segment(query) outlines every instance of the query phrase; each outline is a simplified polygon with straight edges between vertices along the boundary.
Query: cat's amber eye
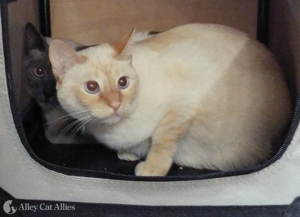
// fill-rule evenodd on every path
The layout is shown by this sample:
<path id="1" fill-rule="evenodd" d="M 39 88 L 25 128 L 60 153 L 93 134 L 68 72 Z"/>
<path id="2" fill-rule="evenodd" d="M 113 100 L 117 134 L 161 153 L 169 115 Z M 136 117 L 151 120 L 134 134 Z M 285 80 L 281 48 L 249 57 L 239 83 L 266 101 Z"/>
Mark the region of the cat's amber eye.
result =
<path id="1" fill-rule="evenodd" d="M 33 70 L 35 76 L 40 78 L 44 76 L 45 74 L 43 69 L 39 68 L 34 68 L 34 72 Z"/>
<path id="2" fill-rule="evenodd" d="M 118 84 L 118 88 L 120 89 L 124 89 L 128 87 L 129 83 L 128 78 L 124 76 L 120 78 L 119 77 Z"/>
<path id="3" fill-rule="evenodd" d="M 86 91 L 87 92 L 91 94 L 94 94 L 99 92 L 100 90 L 100 88 L 97 82 L 95 81 L 89 81 L 85 83 L 84 86 L 84 87 Z"/>

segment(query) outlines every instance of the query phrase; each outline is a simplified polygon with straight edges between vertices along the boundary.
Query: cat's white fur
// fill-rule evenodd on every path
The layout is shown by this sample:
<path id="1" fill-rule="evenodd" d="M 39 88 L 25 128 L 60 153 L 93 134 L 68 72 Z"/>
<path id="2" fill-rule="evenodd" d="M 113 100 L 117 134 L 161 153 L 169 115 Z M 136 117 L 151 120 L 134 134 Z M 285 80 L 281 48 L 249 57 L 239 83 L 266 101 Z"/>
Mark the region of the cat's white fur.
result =
<path id="1" fill-rule="evenodd" d="M 262 45 L 235 29 L 213 24 L 190 24 L 175 28 L 133 45 L 130 40 L 118 55 L 112 45 L 104 44 L 81 51 L 76 54 L 68 53 L 67 48 L 59 51 L 63 44 L 56 41 L 50 45 L 50 58 L 54 72 L 60 81 L 57 86 L 59 99 L 62 105 L 73 117 L 78 118 L 75 112 L 88 110 L 88 117 L 95 119 L 86 124 L 87 129 L 101 142 L 118 151 L 118 155 L 120 159 L 134 160 L 146 157 L 145 161 L 139 163 L 135 171 L 136 175 L 149 176 L 166 175 L 172 163 L 198 168 L 229 170 L 253 166 L 267 159 L 271 150 L 271 143 L 288 125 L 291 115 L 291 102 L 282 72 L 270 52 Z M 120 76 L 128 76 L 130 84 L 127 89 L 121 90 L 122 96 L 121 105 L 117 114 L 108 106 L 97 104 L 91 106 L 81 98 L 74 92 L 74 86 L 79 87 L 79 91 L 84 92 L 83 83 L 89 80 L 96 80 L 101 88 L 100 95 L 110 94 L 108 86 L 110 79 L 117 81 Z M 82 61 L 78 62 L 76 55 L 83 57 Z M 101 72 L 108 69 L 107 77 Z M 133 96 L 130 95 L 134 88 L 136 91 Z"/>

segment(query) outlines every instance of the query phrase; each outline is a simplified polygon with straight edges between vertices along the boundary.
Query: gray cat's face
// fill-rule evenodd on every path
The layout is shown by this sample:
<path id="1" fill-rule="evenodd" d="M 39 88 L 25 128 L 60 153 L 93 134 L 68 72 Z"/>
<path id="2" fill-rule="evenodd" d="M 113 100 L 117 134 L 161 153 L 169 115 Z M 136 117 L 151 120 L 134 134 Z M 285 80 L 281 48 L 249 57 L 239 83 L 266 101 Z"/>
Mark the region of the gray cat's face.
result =
<path id="1" fill-rule="evenodd" d="M 56 90 L 56 80 L 52 72 L 51 66 L 48 55 L 48 46 L 43 38 L 31 23 L 27 23 L 25 31 L 25 51 L 23 65 L 23 73 L 26 73 L 26 86 L 28 91 L 31 95 L 42 107 L 47 106 L 54 106 L 58 105 L 57 95 Z"/>

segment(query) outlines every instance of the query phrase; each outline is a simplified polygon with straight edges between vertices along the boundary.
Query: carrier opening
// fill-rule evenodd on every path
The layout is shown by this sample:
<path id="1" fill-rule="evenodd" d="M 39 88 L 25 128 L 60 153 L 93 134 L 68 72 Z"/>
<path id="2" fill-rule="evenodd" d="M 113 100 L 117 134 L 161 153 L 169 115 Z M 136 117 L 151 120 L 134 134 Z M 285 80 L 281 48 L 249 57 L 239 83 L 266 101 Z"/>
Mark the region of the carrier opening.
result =
<path id="1" fill-rule="evenodd" d="M 108 5 L 102 8 L 104 1 L 93 1 L 89 3 L 83 3 L 75 0 L 66 2 L 58 1 L 43 1 L 44 5 L 31 5 L 31 11 L 39 10 L 41 16 L 38 23 L 38 16 L 31 17 L 21 24 L 21 38 L 13 35 L 13 20 L 7 20 L 9 25 L 4 26 L 9 32 L 10 47 L 6 47 L 6 60 L 12 59 L 6 65 L 12 64 L 11 70 L 7 70 L 12 109 L 18 131 L 24 145 L 33 158 L 46 167 L 55 171 L 71 175 L 117 179 L 159 181 L 202 179 L 246 174 L 257 171 L 269 165 L 279 159 L 291 141 L 299 120 L 298 101 L 288 72 L 287 78 L 292 96 L 294 95 L 293 106 L 293 116 L 290 120 L 289 125 L 272 144 L 272 156 L 254 166 L 244 169 L 222 171 L 217 169 L 199 169 L 173 164 L 166 176 L 158 177 L 143 177 L 135 175 L 135 169 L 141 160 L 133 161 L 121 160 L 116 151 L 102 144 L 95 137 L 86 131 L 85 127 L 77 127 L 79 122 L 68 116 L 65 110 L 55 110 L 51 105 L 58 105 L 56 91 L 50 83 L 56 79 L 58 75 L 50 74 L 54 78 L 38 84 L 34 80 L 47 75 L 46 71 L 51 69 L 51 64 L 49 60 L 49 44 L 52 39 L 46 37 L 72 39 L 63 41 L 79 52 L 104 42 L 112 43 L 125 33 L 129 26 L 138 25 L 142 29 L 146 29 L 146 37 L 156 35 L 178 25 L 194 22 L 210 22 L 232 26 L 247 33 L 253 38 L 257 38 L 263 43 L 267 43 L 266 30 L 269 26 L 269 20 L 261 15 L 266 11 L 261 11 L 266 1 L 245 1 L 237 3 L 214 5 L 205 1 L 193 1 L 188 6 L 180 1 L 166 4 L 159 1 L 148 1 L 145 6 L 143 2 L 136 6 L 134 0 L 131 5 L 118 5 L 118 1 L 105 1 Z M 45 53 L 33 53 L 38 57 L 35 65 L 24 57 L 33 50 L 43 50 Z M 240 12 L 248 14 L 243 20 L 232 20 L 231 16 L 239 17 Z M 62 128 L 55 126 L 55 122 L 71 120 Z M 21 2 L 16 1 L 8 5 L 8 13 L 10 7 L 22 7 Z M 88 83 L 90 92 L 97 90 L 97 86 L 93 83 Z M 25 70 L 32 70 L 33 77 L 26 77 Z M 122 79 L 118 81 L 122 88 L 126 85 L 127 80 Z M 105 11 L 115 11 L 118 15 L 117 19 Z M 224 13 L 217 8 L 228 8 L 230 13 Z M 99 8 L 103 13 L 99 18 Z M 80 20 L 73 18 L 78 16 L 82 17 Z M 97 15 L 92 8 L 97 8 Z M 89 16 L 82 16 L 89 11 Z M 132 14 L 124 13 L 131 10 Z M 28 26 L 27 22 L 35 23 Z M 72 4 L 72 11 L 68 10 Z M 178 11 L 182 12 L 180 17 Z"/>

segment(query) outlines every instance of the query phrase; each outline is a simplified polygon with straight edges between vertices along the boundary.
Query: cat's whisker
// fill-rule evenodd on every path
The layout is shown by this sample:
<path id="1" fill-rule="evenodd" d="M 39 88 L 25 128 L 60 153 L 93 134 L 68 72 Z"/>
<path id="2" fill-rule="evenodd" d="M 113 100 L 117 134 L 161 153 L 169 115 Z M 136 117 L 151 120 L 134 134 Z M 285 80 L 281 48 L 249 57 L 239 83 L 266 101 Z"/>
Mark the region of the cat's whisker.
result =
<path id="1" fill-rule="evenodd" d="M 71 136 L 70 134 L 69 140 L 71 141 L 79 131 L 83 129 L 83 128 L 87 123 L 93 119 L 93 117 L 86 117 L 88 118 L 84 118 L 83 120 L 81 119 L 77 126 L 76 125 L 72 131 Z"/>
<path id="2" fill-rule="evenodd" d="M 80 120 L 76 120 L 75 118 L 75 120 L 66 126 L 60 133 L 57 138 L 57 142 L 61 139 L 64 134 L 73 127 L 80 123 Z"/>
<path id="3" fill-rule="evenodd" d="M 89 113 L 89 110 L 84 110 L 82 111 L 72 112 L 68 114 L 71 115 L 84 114 Z"/>
<path id="4" fill-rule="evenodd" d="M 90 122 L 90 121 L 94 119 L 91 117 L 86 120 L 87 121 L 81 122 L 81 123 L 78 127 L 76 131 L 74 132 L 77 133 L 78 133 L 79 130 L 83 130 L 85 128 L 86 124 Z"/>
<path id="5" fill-rule="evenodd" d="M 83 111 L 80 111 L 67 114 L 60 117 L 52 121 L 48 121 L 46 125 L 49 125 L 54 123 L 58 121 L 65 121 L 71 119 L 72 119 L 74 118 L 70 115 L 77 115 L 84 114 L 90 112 L 87 110 Z"/>
<path id="6" fill-rule="evenodd" d="M 48 126 L 57 122 L 60 121 L 64 122 L 65 121 L 72 119 L 72 117 L 68 115 L 65 115 L 61 117 L 53 120 L 51 121 L 49 121 L 44 125 Z"/>

